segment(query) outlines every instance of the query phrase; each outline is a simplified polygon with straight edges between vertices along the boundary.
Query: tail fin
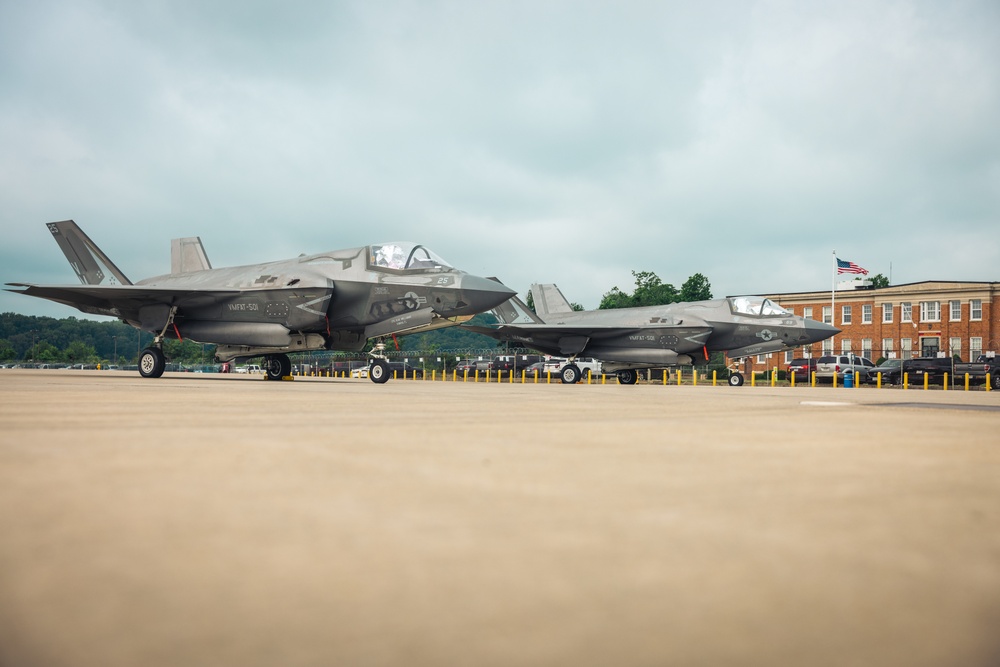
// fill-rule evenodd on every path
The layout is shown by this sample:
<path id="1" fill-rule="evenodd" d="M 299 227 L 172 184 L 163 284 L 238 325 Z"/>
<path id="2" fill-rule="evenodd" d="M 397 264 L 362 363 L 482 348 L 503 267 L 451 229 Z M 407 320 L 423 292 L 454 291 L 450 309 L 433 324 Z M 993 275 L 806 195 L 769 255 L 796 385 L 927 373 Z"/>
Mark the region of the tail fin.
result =
<path id="1" fill-rule="evenodd" d="M 537 313 L 542 316 L 552 314 L 574 312 L 572 307 L 555 284 L 533 284 L 531 287 L 532 296 Z"/>
<path id="2" fill-rule="evenodd" d="M 105 269 L 111 276 L 111 281 L 124 285 L 133 284 L 82 230 L 73 220 L 48 223 L 47 227 L 68 260 L 83 285 L 98 285 L 106 278 Z"/>
<path id="3" fill-rule="evenodd" d="M 544 324 L 544 321 L 533 313 L 516 295 L 507 301 L 493 309 L 493 313 L 497 319 L 501 324 Z"/>
<path id="4" fill-rule="evenodd" d="M 171 273 L 175 274 L 212 269 L 202 244 L 200 237 L 185 237 L 171 240 Z"/>

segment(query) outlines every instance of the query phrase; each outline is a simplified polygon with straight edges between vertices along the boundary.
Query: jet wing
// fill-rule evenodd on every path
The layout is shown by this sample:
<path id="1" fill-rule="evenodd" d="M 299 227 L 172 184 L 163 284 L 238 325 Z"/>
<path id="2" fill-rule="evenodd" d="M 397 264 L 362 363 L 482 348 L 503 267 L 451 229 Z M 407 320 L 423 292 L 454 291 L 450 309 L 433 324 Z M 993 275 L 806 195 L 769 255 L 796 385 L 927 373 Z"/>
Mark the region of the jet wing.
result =
<path id="1" fill-rule="evenodd" d="M 7 283 L 12 287 L 25 288 L 6 290 L 12 292 L 46 299 L 74 307 L 83 312 L 122 318 L 131 313 L 134 320 L 140 308 L 151 305 L 170 305 L 205 306 L 242 291 L 238 289 L 221 289 L 201 290 L 153 287 L 138 285 L 120 285 L 110 286 L 88 285 L 61 285 L 53 286 L 22 283 Z"/>

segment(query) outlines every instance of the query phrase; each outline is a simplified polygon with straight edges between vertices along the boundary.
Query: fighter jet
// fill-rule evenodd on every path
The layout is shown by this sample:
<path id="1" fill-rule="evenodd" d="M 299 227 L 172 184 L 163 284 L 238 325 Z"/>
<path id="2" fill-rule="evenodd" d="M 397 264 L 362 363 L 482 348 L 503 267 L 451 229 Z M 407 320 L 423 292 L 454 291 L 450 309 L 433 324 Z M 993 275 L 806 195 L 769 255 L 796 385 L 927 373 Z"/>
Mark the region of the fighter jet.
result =
<path id="1" fill-rule="evenodd" d="M 580 368 L 571 362 L 578 357 L 591 357 L 602 361 L 605 370 L 616 373 L 620 384 L 636 384 L 638 369 L 694 364 L 708 359 L 711 352 L 725 351 L 731 360 L 808 345 L 825 339 L 841 331 L 830 325 L 796 316 L 768 299 L 752 296 L 744 296 L 655 306 L 575 312 L 555 284 L 535 284 L 530 287 L 537 315 L 515 296 L 492 311 L 500 323 L 497 327 L 466 327 L 502 341 L 513 341 L 547 354 L 569 357 L 570 361 L 560 371 L 562 383 L 576 383 L 581 377 Z M 735 372 L 728 382 L 734 386 L 743 385 L 744 377 Z"/>
<path id="2" fill-rule="evenodd" d="M 269 263 L 212 269 L 199 237 L 173 240 L 171 273 L 132 283 L 72 219 L 46 225 L 84 286 L 8 283 L 10 291 L 66 304 L 86 313 L 112 316 L 155 336 L 151 345 L 140 353 L 138 367 L 142 377 L 159 378 L 166 368 L 162 342 L 167 338 L 217 344 L 216 361 L 262 357 L 267 379 L 277 380 L 291 374 L 290 353 L 318 350 L 362 351 L 370 338 L 380 341 L 371 355 L 368 376 L 378 384 L 390 379 L 382 339 L 396 333 L 409 333 L 458 324 L 505 301 L 515 293 L 499 283 L 455 269 L 425 246 L 412 243 L 386 243 L 320 253 Z"/>

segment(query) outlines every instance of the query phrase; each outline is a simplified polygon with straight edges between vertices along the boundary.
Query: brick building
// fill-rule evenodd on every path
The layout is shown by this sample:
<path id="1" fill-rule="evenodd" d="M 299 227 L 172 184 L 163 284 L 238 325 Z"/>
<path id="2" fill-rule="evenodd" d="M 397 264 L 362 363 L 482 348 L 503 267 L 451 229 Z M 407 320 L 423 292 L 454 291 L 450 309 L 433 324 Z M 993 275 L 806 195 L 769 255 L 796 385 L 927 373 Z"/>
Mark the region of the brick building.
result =
<path id="1" fill-rule="evenodd" d="M 754 357 L 754 370 L 783 368 L 795 357 L 814 357 L 832 353 L 854 353 L 876 361 L 881 358 L 908 358 L 920 356 L 934 356 L 941 350 L 969 362 L 985 351 L 1000 351 L 1000 282 L 925 281 L 876 289 L 869 288 L 837 289 L 831 306 L 831 291 L 823 291 L 764 295 L 798 315 L 832 324 L 843 331 L 837 337 L 792 351 Z M 854 287 L 859 282 L 849 281 L 840 286 Z"/>

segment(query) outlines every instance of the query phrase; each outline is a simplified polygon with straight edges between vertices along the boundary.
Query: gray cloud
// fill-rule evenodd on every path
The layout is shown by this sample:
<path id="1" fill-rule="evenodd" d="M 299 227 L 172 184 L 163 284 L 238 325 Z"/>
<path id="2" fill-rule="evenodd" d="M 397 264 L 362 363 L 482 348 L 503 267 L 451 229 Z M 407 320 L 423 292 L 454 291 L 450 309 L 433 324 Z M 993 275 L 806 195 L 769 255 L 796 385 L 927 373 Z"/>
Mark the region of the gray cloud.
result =
<path id="1" fill-rule="evenodd" d="M 992 2 L 795 3 L 791 2 L 461 3 L 457 2 L 323 3 L 65 2 L 9 3 L 0 7 L 0 197 L 2 281 L 70 282 L 73 276 L 41 224 L 72 217 L 134 278 L 166 271 L 170 237 L 201 235 L 215 265 L 237 264 L 396 238 L 421 240 L 467 271 L 498 276 L 523 293 L 531 281 L 558 282 L 568 296 L 592 308 L 613 285 L 631 287 L 630 269 L 651 270 L 677 285 L 697 271 L 709 277 L 717 294 L 824 289 L 829 285 L 831 250 L 875 272 L 893 272 L 893 281 L 995 279 L 1000 252 L 994 239 L 1000 203 L 1000 9 Z M 4 293 L 0 310 L 61 315 L 76 312 Z"/>

